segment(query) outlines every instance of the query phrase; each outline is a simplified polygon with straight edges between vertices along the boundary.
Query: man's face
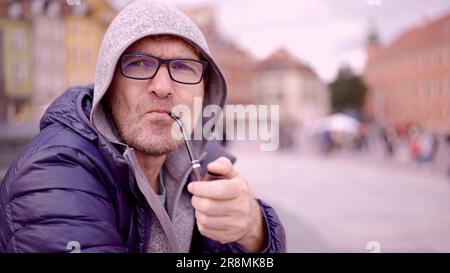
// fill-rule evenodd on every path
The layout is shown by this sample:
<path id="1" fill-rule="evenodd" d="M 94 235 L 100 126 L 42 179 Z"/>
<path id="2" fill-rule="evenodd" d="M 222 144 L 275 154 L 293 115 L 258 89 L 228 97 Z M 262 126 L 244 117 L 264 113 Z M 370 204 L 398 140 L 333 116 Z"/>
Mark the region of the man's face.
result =
<path id="1" fill-rule="evenodd" d="M 111 111 L 117 129 L 120 136 L 125 143 L 139 151 L 149 155 L 163 155 L 171 152 L 183 143 L 183 139 L 175 140 L 171 134 L 171 128 L 174 121 L 165 111 L 169 111 L 176 105 L 181 104 L 186 105 L 193 111 L 194 97 L 202 97 L 204 93 L 204 86 L 203 79 L 200 83 L 191 85 L 174 82 L 169 75 L 167 66 L 162 64 L 157 73 L 152 79 L 144 80 L 137 80 L 124 77 L 120 72 L 120 66 L 116 69 L 112 83 L 105 99 L 108 107 Z M 164 36 L 162 37 L 148 37 L 140 40 L 131 45 L 125 52 L 139 52 L 164 59 L 183 58 L 200 60 L 192 46 L 182 40 L 174 37 Z"/>

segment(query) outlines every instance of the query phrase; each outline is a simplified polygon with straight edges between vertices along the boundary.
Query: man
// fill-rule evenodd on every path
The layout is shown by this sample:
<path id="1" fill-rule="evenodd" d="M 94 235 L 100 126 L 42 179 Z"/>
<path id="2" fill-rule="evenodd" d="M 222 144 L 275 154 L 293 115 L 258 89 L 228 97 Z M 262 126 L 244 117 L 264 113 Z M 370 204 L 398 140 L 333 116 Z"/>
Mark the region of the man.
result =
<path id="1" fill-rule="evenodd" d="M 217 104 L 223 107 L 226 96 L 226 85 L 223 75 L 211 56 L 202 33 L 188 18 L 176 9 L 151 1 L 139 0 L 132 3 L 119 13 L 106 31 L 99 53 L 94 86 L 71 88 L 53 102 L 41 120 L 41 131 L 8 170 L 0 189 L 0 250 L 4 252 L 57 252 L 70 251 L 95 252 L 285 252 L 285 232 L 274 210 L 262 201 L 253 198 L 245 180 L 233 166 L 234 158 L 219 145 L 203 140 L 192 141 L 193 153 L 198 157 L 203 168 L 202 175 L 209 171 L 223 177 L 214 181 L 193 181 L 191 163 L 182 139 L 173 136 L 171 129 L 174 122 L 169 114 L 176 105 L 185 105 L 192 109 L 195 97 L 203 97 L 203 105 Z M 190 119 L 195 127 L 206 121 L 192 115 Z"/>

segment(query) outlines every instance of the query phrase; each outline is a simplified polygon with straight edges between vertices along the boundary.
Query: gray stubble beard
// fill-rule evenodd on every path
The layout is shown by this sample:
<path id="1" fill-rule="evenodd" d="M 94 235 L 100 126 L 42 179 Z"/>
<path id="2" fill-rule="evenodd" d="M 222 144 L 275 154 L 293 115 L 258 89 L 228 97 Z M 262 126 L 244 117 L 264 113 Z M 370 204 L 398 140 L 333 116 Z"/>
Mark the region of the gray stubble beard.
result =
<path id="1" fill-rule="evenodd" d="M 127 111 L 122 103 L 119 102 L 115 105 L 108 105 L 113 120 L 120 138 L 126 144 L 138 151 L 145 154 L 153 156 L 158 156 L 165 155 L 175 150 L 183 144 L 183 139 L 174 139 L 170 133 L 171 123 L 161 120 L 151 121 L 152 127 L 156 128 L 154 134 L 145 135 L 146 130 L 137 122 L 139 121 L 134 119 L 135 116 L 124 114 Z M 166 131 L 164 134 L 160 133 Z"/>

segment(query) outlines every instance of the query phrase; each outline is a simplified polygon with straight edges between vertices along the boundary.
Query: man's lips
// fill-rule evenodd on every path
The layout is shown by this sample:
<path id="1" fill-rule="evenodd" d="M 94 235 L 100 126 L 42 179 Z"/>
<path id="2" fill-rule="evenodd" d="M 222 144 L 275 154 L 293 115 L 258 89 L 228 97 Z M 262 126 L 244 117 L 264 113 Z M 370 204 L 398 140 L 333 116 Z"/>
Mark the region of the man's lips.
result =
<path id="1" fill-rule="evenodd" d="M 156 118 L 163 119 L 171 119 L 169 114 L 170 114 L 171 111 L 170 110 L 162 109 L 156 109 L 149 111 L 145 114 L 148 114 Z"/>
<path id="2" fill-rule="evenodd" d="M 171 111 L 170 110 L 162 109 L 156 109 L 148 111 L 148 113 L 158 113 L 165 114 L 167 115 L 171 113 Z"/>

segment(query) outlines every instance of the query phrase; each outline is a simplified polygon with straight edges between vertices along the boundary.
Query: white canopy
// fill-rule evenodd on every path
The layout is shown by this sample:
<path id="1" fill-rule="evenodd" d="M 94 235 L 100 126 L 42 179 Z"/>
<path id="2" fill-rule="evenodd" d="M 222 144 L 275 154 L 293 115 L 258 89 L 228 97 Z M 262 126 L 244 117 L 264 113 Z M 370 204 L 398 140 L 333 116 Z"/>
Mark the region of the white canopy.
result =
<path id="1" fill-rule="evenodd" d="M 306 125 L 306 130 L 312 133 L 320 133 L 325 131 L 355 134 L 359 131 L 360 122 L 354 118 L 350 116 L 341 113 L 337 113 L 332 115 L 322 118 L 310 121 Z"/>

